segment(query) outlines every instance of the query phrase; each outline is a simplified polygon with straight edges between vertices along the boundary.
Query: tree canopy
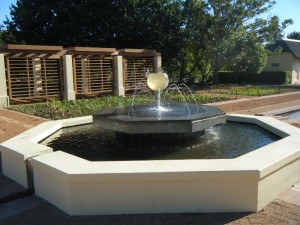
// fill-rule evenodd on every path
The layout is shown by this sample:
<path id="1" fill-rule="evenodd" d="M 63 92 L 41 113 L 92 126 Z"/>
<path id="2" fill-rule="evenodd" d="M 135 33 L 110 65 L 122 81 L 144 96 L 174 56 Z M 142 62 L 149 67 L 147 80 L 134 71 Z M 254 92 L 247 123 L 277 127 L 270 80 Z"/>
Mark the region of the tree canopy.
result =
<path id="1" fill-rule="evenodd" d="M 280 24 L 278 17 L 274 16 L 269 19 L 263 19 L 259 16 L 268 11 L 276 2 L 270 0 L 127 0 L 64 0 L 60 1 L 38 0 L 17 0 L 16 4 L 11 6 L 11 20 L 6 21 L 7 33 L 15 37 L 15 41 L 30 44 L 61 45 L 66 47 L 77 46 L 129 48 L 142 48 L 155 49 L 162 53 L 164 67 L 181 81 L 188 80 L 195 77 L 201 77 L 203 82 L 209 75 L 214 74 L 214 82 L 218 82 L 216 74 L 223 69 L 238 71 L 259 71 L 263 68 L 268 52 L 263 45 L 274 42 L 281 37 L 282 30 L 293 21 L 287 20 Z"/>
<path id="2" fill-rule="evenodd" d="M 300 40 L 300 32 L 297 32 L 295 31 L 287 35 L 288 38 L 293 39 Z"/>

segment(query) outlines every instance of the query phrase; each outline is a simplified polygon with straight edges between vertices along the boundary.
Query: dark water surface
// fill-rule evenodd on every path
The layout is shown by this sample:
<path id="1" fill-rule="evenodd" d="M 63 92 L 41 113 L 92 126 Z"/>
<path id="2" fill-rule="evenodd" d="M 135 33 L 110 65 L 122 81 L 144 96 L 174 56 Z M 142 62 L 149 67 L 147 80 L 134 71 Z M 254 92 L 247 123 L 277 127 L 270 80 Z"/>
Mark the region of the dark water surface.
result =
<path id="1" fill-rule="evenodd" d="M 225 159 L 238 157 L 280 139 L 279 137 L 255 125 L 250 124 L 227 122 L 226 124 L 207 129 L 204 135 L 196 137 L 190 137 L 175 135 L 126 135 L 102 130 L 91 125 L 78 126 L 70 128 L 65 128 L 42 142 L 42 143 L 52 147 L 55 151 L 60 150 L 83 158 L 92 161 L 144 160 L 182 159 Z"/>

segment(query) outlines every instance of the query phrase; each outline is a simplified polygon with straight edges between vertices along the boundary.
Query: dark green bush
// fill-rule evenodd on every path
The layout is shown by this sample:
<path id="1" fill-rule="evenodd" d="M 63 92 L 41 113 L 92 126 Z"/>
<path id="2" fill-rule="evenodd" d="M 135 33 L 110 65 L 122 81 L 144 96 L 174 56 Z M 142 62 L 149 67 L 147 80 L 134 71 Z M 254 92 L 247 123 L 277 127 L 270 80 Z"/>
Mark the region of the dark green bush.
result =
<path id="1" fill-rule="evenodd" d="M 238 75 L 239 77 L 238 73 L 231 72 L 227 72 L 228 71 L 224 72 L 219 72 L 218 75 L 220 84 L 236 83 L 239 83 Z"/>
<path id="2" fill-rule="evenodd" d="M 288 83 L 289 79 L 290 81 L 290 76 L 291 76 L 289 71 L 283 72 L 285 71 L 273 71 L 275 72 L 268 71 L 264 71 L 266 72 L 257 73 L 237 72 L 219 72 L 219 79 L 220 83 L 225 84 L 231 83 L 242 84 L 283 84 Z"/>

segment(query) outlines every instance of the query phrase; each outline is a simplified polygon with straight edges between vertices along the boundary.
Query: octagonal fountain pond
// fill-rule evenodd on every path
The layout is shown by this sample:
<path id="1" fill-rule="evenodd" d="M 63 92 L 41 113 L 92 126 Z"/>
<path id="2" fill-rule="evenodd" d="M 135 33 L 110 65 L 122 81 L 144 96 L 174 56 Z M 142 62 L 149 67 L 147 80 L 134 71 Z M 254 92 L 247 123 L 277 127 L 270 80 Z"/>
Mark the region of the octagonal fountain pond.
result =
<path id="1" fill-rule="evenodd" d="M 190 113 L 187 117 L 180 115 L 180 119 L 172 114 L 165 115 L 156 109 L 163 107 L 158 103 L 150 116 L 140 112 L 139 106 L 133 110 L 135 114 L 129 115 L 127 109 L 104 110 L 93 116 L 47 122 L 29 130 L 1 144 L 0 149 L 4 174 L 27 188 L 34 190 L 35 194 L 48 201 L 70 215 L 136 214 L 141 213 L 228 212 L 259 211 L 283 191 L 287 189 L 300 179 L 300 150 L 299 129 L 273 118 L 241 115 L 226 115 L 220 110 L 206 106 L 200 106 L 194 113 Z M 51 135 L 63 137 L 68 135 L 75 132 L 68 143 L 74 143 L 74 137 L 82 141 L 84 148 L 91 152 L 96 143 L 101 145 L 97 149 L 104 153 L 95 160 L 95 156 L 88 153 L 87 157 L 73 152 L 73 147 L 69 148 L 61 144 L 57 149 L 40 143 L 48 142 Z M 258 135 L 249 142 L 256 145 L 247 149 L 245 142 L 251 135 L 251 126 Z M 142 135 L 137 130 L 142 130 L 143 141 L 141 145 L 135 146 L 135 140 Z M 209 152 L 218 152 L 217 156 L 200 155 L 208 149 L 210 143 Z M 98 128 L 84 128 L 80 131 L 80 126 L 90 126 L 94 122 Z M 191 155 L 178 156 L 179 152 L 192 153 Z M 157 141 L 166 145 L 153 147 Z M 121 140 L 123 148 L 114 145 Z M 208 116 L 203 115 L 212 109 L 213 113 Z M 225 122 L 228 124 L 209 128 Z M 112 141 L 107 141 L 107 135 L 112 137 Z M 182 108 L 187 111 L 187 104 Z M 247 150 L 241 154 L 240 149 Z M 153 122 L 155 125 L 147 129 Z M 179 148 L 173 146 L 183 144 Z M 198 148 L 206 142 L 203 148 Z M 55 143 L 57 139 L 49 141 Z M 125 157 L 118 158 L 120 154 Z M 263 137 L 263 141 L 257 140 Z M 62 143 L 68 142 L 62 139 Z M 92 143 L 89 147 L 86 143 Z M 211 144 L 215 140 L 219 141 Z"/>

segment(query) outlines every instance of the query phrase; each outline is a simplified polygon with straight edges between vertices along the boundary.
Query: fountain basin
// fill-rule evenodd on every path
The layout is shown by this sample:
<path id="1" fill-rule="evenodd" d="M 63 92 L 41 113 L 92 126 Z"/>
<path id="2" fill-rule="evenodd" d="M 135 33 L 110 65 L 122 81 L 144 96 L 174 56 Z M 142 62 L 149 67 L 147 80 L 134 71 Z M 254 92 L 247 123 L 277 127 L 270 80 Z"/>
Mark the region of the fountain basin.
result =
<path id="1" fill-rule="evenodd" d="M 48 201 L 70 215 L 135 214 L 139 213 L 230 212 L 254 212 L 261 209 L 285 190 L 289 188 L 300 179 L 300 129 L 273 118 L 231 114 L 226 116 L 227 121 L 243 122 L 256 124 L 283 138 L 278 141 L 234 159 L 184 160 L 113 161 L 103 162 L 93 162 L 59 151 L 51 153 L 51 148 L 37 143 L 64 127 L 92 123 L 92 117 L 88 117 L 46 122 L 15 137 L 1 144 L 0 148 L 2 159 L 3 173 L 27 188 L 34 187 L 35 194 Z"/>

